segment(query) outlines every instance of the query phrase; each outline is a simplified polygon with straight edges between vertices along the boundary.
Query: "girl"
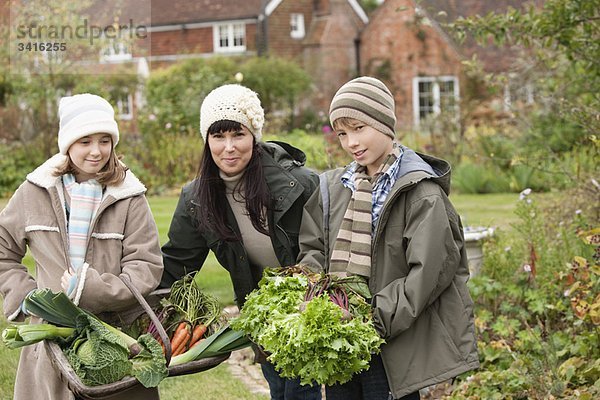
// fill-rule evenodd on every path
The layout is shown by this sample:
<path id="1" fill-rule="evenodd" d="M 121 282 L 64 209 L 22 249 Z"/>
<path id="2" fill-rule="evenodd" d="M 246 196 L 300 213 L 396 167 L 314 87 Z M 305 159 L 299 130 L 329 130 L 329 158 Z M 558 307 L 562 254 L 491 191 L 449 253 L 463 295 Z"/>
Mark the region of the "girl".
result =
<path id="1" fill-rule="evenodd" d="M 201 268 L 210 250 L 215 254 L 220 264 L 229 271 L 239 307 L 243 305 L 246 295 L 257 287 L 264 267 L 285 266 L 295 264 L 298 248 L 298 236 L 303 206 L 316 187 L 318 176 L 303 167 L 305 156 L 300 150 L 283 143 L 261 143 L 261 132 L 264 120 L 264 113 L 256 93 L 240 85 L 226 85 L 213 90 L 203 101 L 200 113 L 200 128 L 205 144 L 198 174 L 195 180 L 183 188 L 169 231 L 169 241 L 162 248 L 165 267 L 161 285 L 167 287 L 187 273 Z M 320 386 L 300 386 L 299 379 L 282 379 L 257 349 L 257 359 L 262 362 L 263 373 L 269 385 L 272 399 L 321 399 Z"/>
<path id="2" fill-rule="evenodd" d="M 122 274 L 127 275 L 142 294 L 147 295 L 158 285 L 163 269 L 157 230 L 145 196 L 146 187 L 119 161 L 114 149 L 120 137 L 112 106 L 101 97 L 89 93 L 62 98 L 59 105 L 60 130 L 57 137 L 60 152 L 29 174 L 0 215 L 0 291 L 4 298 L 4 314 L 9 321 L 22 321 L 28 315 L 21 302 L 32 289 L 43 288 L 64 292 L 79 306 L 95 314 L 123 311 L 135 305 L 137 301 L 118 277 Z M 15 386 L 14 399 L 70 399 L 74 397 L 53 367 L 42 342 L 22 349 Z M 158 399 L 157 389 L 146 389 L 139 387 L 126 393 L 126 399 Z M 22 262 L 28 246 L 35 261 L 35 275 L 30 274 Z"/>

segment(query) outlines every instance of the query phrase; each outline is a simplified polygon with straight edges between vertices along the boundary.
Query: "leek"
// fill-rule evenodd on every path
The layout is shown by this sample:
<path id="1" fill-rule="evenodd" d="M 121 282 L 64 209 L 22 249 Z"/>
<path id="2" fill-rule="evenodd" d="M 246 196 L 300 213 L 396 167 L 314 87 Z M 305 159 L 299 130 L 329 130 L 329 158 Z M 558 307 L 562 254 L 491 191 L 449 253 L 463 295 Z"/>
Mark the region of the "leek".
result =
<path id="1" fill-rule="evenodd" d="M 37 324 L 15 325 L 13 324 L 4 329 L 2 333 L 2 342 L 9 348 L 14 349 L 29 345 L 48 339 L 50 340 L 67 339 L 75 332 L 75 328 L 64 327 L 60 327 L 50 324 Z"/>
<path id="2" fill-rule="evenodd" d="M 233 330 L 227 325 L 218 331 L 187 351 L 181 354 L 176 356 L 171 359 L 170 366 L 183 364 L 192 361 L 224 354 L 247 347 L 251 344 L 245 333 L 239 331 Z"/>
<path id="3" fill-rule="evenodd" d="M 69 362 L 84 384 L 91 385 L 111 383 L 127 375 L 135 376 L 144 387 L 156 387 L 168 374 L 161 346 L 151 335 L 142 335 L 136 340 L 118 329 L 107 324 L 88 312 L 78 307 L 63 293 L 55 293 L 48 289 L 36 289 L 26 296 L 24 304 L 28 312 L 49 322 L 51 324 L 34 324 L 8 327 L 2 334 L 4 343 L 12 349 L 48 339 L 59 342 Z"/>
<path id="4" fill-rule="evenodd" d="M 132 355 L 136 355 L 141 351 L 141 347 L 136 340 L 118 329 L 98 319 L 91 314 L 78 307 L 62 292 L 55 293 L 48 288 L 35 290 L 28 294 L 24 301 L 25 308 L 29 313 L 39 317 L 53 324 L 64 327 L 77 328 L 76 320 L 79 315 L 84 315 L 91 316 L 100 322 L 112 333 L 118 336 L 124 341 Z"/>

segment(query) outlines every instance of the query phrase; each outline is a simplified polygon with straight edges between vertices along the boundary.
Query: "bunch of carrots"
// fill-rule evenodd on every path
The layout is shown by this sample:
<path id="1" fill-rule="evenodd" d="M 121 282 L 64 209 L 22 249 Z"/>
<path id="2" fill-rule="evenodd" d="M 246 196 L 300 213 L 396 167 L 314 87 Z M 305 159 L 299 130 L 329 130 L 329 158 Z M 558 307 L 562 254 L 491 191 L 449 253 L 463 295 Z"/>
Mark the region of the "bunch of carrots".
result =
<path id="1" fill-rule="evenodd" d="M 203 292 L 194 279 L 194 274 L 188 274 L 173 284 L 168 298 L 161 301 L 161 309 L 157 316 L 169 335 L 172 356 L 176 356 L 185 352 L 201 342 L 206 335 L 218 330 L 220 324 L 215 324 L 221 319 L 221 306 L 215 297 Z M 147 332 L 153 335 L 161 344 L 164 352 L 165 347 L 154 324 L 150 323 Z"/>
<path id="2" fill-rule="evenodd" d="M 192 328 L 188 322 L 184 321 L 180 322 L 170 339 L 172 351 L 172 356 L 176 356 L 190 349 L 201 342 L 202 339 L 207 330 L 207 326 L 201 323 L 196 325 Z"/>

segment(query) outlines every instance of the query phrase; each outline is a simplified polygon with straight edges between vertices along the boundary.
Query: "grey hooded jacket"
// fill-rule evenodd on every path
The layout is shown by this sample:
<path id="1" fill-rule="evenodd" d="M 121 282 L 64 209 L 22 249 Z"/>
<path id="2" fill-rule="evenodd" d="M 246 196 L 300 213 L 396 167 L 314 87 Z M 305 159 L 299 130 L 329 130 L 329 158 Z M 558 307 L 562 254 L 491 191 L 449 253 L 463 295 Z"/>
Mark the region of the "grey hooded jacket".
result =
<path id="1" fill-rule="evenodd" d="M 447 380 L 479 366 L 473 316 L 473 304 L 467 286 L 469 276 L 463 231 L 460 219 L 448 198 L 450 183 L 450 167 L 447 162 L 404 148 L 400 174 L 384 204 L 372 239 L 372 267 L 369 285 L 373 297 L 372 302 L 376 329 L 387 342 L 382 347 L 382 357 L 391 391 L 396 399 L 423 388 Z M 326 172 L 321 178 L 326 180 L 327 191 L 316 191 L 306 204 L 300 234 L 300 262 L 326 269 L 337 233 L 351 197 L 351 191 L 339 181 L 345 167 Z M 328 210 L 323 211 L 324 197 Z"/>

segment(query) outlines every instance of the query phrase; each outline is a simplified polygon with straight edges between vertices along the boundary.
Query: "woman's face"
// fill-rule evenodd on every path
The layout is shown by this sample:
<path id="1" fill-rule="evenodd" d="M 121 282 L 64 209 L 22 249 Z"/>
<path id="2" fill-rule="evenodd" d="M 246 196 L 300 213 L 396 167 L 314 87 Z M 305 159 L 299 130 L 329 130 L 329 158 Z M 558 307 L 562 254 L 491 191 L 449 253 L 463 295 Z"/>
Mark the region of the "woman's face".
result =
<path id="1" fill-rule="evenodd" d="M 77 182 L 82 182 L 96 177 L 96 174 L 104 168 L 110 157 L 112 150 L 112 139 L 110 134 L 106 133 L 96 133 L 81 138 L 75 142 L 69 147 L 68 154 L 72 163 L 77 171 L 75 175 Z"/>
<path id="2" fill-rule="evenodd" d="M 240 131 L 229 131 L 209 134 L 207 139 L 213 160 L 221 171 L 228 176 L 234 176 L 240 174 L 247 166 L 252 156 L 254 142 L 254 138 L 252 134 L 245 126 L 241 125 Z"/>

